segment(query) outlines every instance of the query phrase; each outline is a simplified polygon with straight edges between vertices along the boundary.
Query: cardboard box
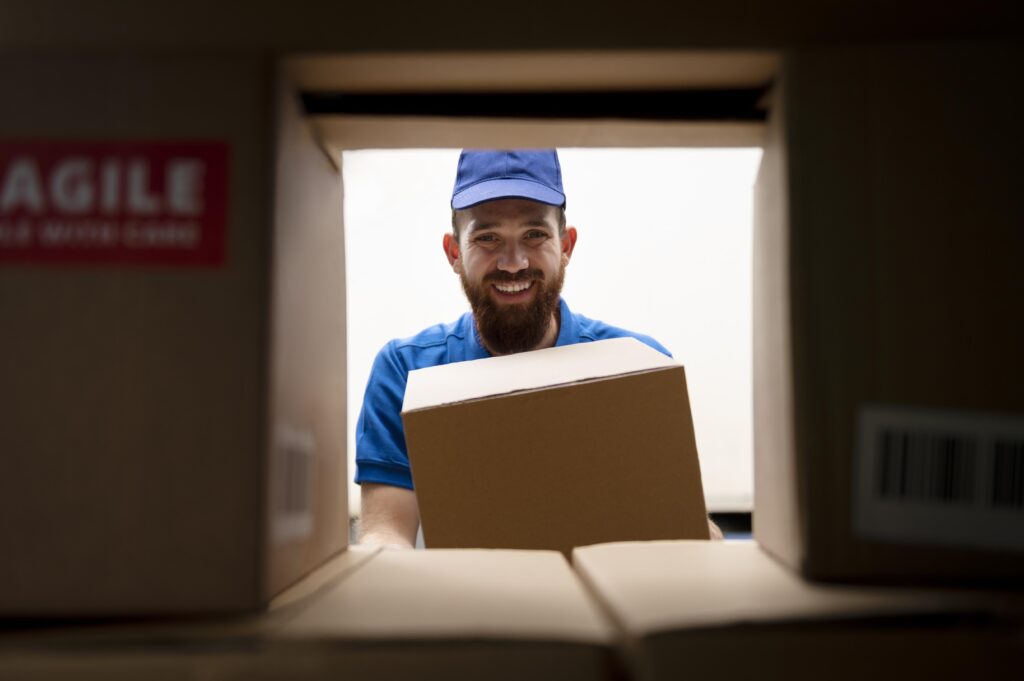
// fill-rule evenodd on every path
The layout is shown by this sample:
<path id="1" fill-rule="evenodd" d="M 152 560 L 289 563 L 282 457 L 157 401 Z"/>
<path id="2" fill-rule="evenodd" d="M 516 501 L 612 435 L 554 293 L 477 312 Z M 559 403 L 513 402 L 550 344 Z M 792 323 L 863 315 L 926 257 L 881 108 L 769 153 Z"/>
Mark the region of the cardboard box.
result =
<path id="1" fill-rule="evenodd" d="M 254 615 L 206 617 L 202 618 L 124 619 L 81 623 L 53 621 L 28 623 L 22 628 L 11 622 L 0 636 L 0 681 L 31 679 L 123 679 L 156 678 L 172 680 L 217 679 L 242 679 L 264 667 L 266 648 L 280 630 L 326 591 L 338 588 L 377 553 L 377 548 L 354 546 L 347 549 L 277 596 L 265 611 Z"/>
<path id="2" fill-rule="evenodd" d="M 574 546 L 624 539 L 709 538 L 697 453 L 683 366 L 634 339 L 622 338 L 434 367 L 410 372 L 402 414 L 426 546 L 432 547 L 555 549 L 568 555 Z"/>
<path id="3" fill-rule="evenodd" d="M 755 538 L 774 555 L 809 577 L 832 580 L 1015 582 L 1024 578 L 1024 378 L 1024 327 L 1013 313 L 1024 299 L 1024 280 L 1019 273 L 1024 244 L 1024 209 L 1016 181 L 1024 146 L 1013 111 L 1020 97 L 1004 88 L 1024 56 L 1020 46 L 934 45 L 796 51 L 787 57 L 773 100 L 755 200 L 754 291 Z"/>
<path id="4" fill-rule="evenodd" d="M 621 543 L 579 548 L 573 554 L 574 568 L 619 626 L 629 671 L 637 681 L 684 678 L 719 679 L 755 678 L 762 679 L 969 678 L 1010 678 L 1024 663 L 1020 596 L 1014 610 L 1004 600 L 1011 594 L 931 591 L 818 585 L 803 580 L 770 557 L 753 542 L 682 542 Z"/>
<path id="5" fill-rule="evenodd" d="M 187 143 L 222 151 L 225 164 L 196 175 L 174 202 L 179 209 L 202 201 L 224 241 L 201 259 L 125 249 L 108 258 L 89 243 L 71 243 L 56 253 L 37 249 L 11 261 L 14 245 L 5 241 L 0 269 L 0 374 L 3 386 L 0 398 L 0 548 L 0 617 L 130 616 L 254 610 L 346 545 L 345 453 L 345 279 L 340 176 L 317 144 L 287 83 L 276 85 L 270 64 L 243 57 L 8 55 L 0 59 L 0 76 L 14 95 L 0 101 L 0 151 L 16 148 L 23 169 L 46 163 L 48 149 L 90 150 L 83 167 L 103 163 L 106 153 L 182 148 Z M 139 166 L 135 202 L 144 207 L 166 200 L 152 166 Z M 67 175 L 63 204 L 96 195 L 77 175 Z M 71 158 L 64 170 L 81 171 L 83 158 Z M 276 93 L 277 117 L 269 115 Z"/>
<path id="6" fill-rule="evenodd" d="M 323 670 L 344 668 L 345 674 L 365 672 L 367 678 L 497 678 L 606 679 L 614 672 L 612 654 L 613 629 L 562 556 L 554 552 L 528 551 L 446 550 L 410 551 L 384 550 L 337 588 L 327 592 L 281 629 L 274 641 L 280 645 L 280 670 L 289 670 L 299 651 L 320 647 Z"/>
<path id="7" fill-rule="evenodd" d="M 215 624 L 146 624 L 99 633 L 86 627 L 52 635 L 29 634 L 14 642 L 0 639 L 0 679 L 24 678 L 28 672 L 51 678 L 80 678 L 88 671 L 96 678 L 129 678 L 131 673 L 174 679 L 366 679 L 575 679 L 593 681 L 617 678 L 613 649 L 614 630 L 561 555 L 551 552 L 475 551 L 385 551 L 378 553 L 352 547 L 310 580 L 278 598 L 266 615 Z"/>

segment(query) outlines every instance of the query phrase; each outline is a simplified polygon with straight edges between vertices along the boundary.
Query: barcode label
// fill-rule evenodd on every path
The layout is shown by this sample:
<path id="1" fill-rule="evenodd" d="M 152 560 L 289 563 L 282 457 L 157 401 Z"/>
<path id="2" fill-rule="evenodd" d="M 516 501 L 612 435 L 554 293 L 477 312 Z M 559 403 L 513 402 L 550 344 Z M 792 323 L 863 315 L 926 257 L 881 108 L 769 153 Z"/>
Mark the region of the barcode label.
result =
<path id="1" fill-rule="evenodd" d="M 1015 509 L 1024 508 L 1024 442 L 1020 441 L 1000 440 L 995 443 L 992 493 L 992 501 L 994 506 Z"/>
<path id="2" fill-rule="evenodd" d="M 284 473 L 282 477 L 283 492 L 282 497 L 281 510 L 286 513 L 307 513 L 311 507 L 312 458 L 310 454 L 311 449 L 296 447 L 288 447 L 283 450 L 284 462 Z"/>
<path id="3" fill-rule="evenodd" d="M 975 476 L 978 460 L 977 441 L 954 434 L 885 428 L 878 432 L 875 495 L 882 498 L 924 501 L 939 503 L 972 503 L 975 498 Z"/>
<path id="4" fill-rule="evenodd" d="M 282 426 L 276 434 L 274 452 L 275 460 L 272 473 L 274 477 L 274 492 L 272 501 L 273 515 L 273 534 L 275 542 L 285 542 L 303 539 L 311 535 L 313 528 L 313 486 L 315 478 L 315 441 L 311 431 Z"/>
<path id="5" fill-rule="evenodd" d="M 1008 550 L 1024 550 L 1024 417 L 893 406 L 873 405 L 861 408 L 854 459 L 853 516 L 855 533 L 863 538 L 954 547 Z"/>

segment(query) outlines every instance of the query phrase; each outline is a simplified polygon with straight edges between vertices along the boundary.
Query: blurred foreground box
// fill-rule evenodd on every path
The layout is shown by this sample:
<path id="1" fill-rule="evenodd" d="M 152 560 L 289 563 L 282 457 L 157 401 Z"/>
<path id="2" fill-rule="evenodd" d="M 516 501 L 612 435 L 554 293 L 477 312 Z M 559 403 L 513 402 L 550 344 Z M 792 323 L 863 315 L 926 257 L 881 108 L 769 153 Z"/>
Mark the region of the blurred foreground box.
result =
<path id="1" fill-rule="evenodd" d="M 5 55 L 0 62 L 0 78 L 16 96 L 3 101 L 0 176 L 32 178 L 49 166 L 57 189 L 41 230 L 69 238 L 59 249 L 0 247 L 0 377 L 0 547 L 0 618 L 104 617 L 253 611 L 344 547 L 347 539 L 345 471 L 345 290 L 341 178 L 312 137 L 295 97 L 260 60 L 226 57 L 69 55 Z M 208 258 L 138 248 L 137 217 L 59 213 L 74 188 L 83 212 L 97 207 L 101 172 L 104 200 L 134 196 L 135 212 L 184 202 L 209 207 L 222 231 Z M 75 239 L 119 233 L 133 238 L 124 248 L 105 248 Z M 22 200 L 0 205 L 0 223 L 35 195 L 31 181 L 22 188 Z M 199 156 L 163 162 L 196 147 L 216 155 L 216 166 Z M 164 180 L 184 169 L 194 171 L 164 192 Z M 269 119 L 277 93 L 276 134 Z M 72 116 L 62 97 L 76 100 Z"/>
<path id="2" fill-rule="evenodd" d="M 245 617 L 129 622 L 62 628 L 8 629 L 0 634 L 0 681 L 31 678 L 119 681 L 137 678 L 326 681 L 330 679 L 567 679 L 583 681 L 756 678 L 774 680 L 896 678 L 1014 678 L 1024 663 L 1021 595 L 1013 593 L 817 585 L 799 578 L 750 542 L 660 541 L 592 545 L 574 551 L 574 570 L 558 552 L 497 550 L 381 550 L 353 546 L 276 599 L 266 613 Z"/>
<path id="3" fill-rule="evenodd" d="M 1019 193 L 1024 138 L 1019 133 L 1020 92 L 1004 87 L 1018 75 L 1024 56 L 1021 46 L 949 44 L 809 50 L 788 56 L 775 89 L 755 195 L 754 310 L 755 539 L 771 553 L 808 577 L 830 581 L 1021 583 L 1024 571 L 1024 327 L 1019 321 L 1024 279 L 1020 274 L 1024 242 L 1024 206 Z"/>
<path id="4" fill-rule="evenodd" d="M 1024 631 L 1020 596 L 996 592 L 936 591 L 819 585 L 805 581 L 781 565 L 752 542 L 714 542 L 682 541 L 611 544 L 577 548 L 572 555 L 575 569 L 620 628 L 628 672 L 639 681 L 687 678 L 712 679 L 808 679 L 925 678 L 930 679 L 1011 678 L 1024 667 Z"/>
<path id="5" fill-rule="evenodd" d="M 0 679 L 46 678 L 65 679 L 136 679 L 140 678 L 269 680 L 386 679 L 572 679 L 598 681 L 620 678 L 614 657 L 614 630 L 561 555 L 554 552 L 487 551 L 381 551 L 351 548 L 295 588 L 281 595 L 265 615 L 229 621 L 81 628 L 62 631 L 11 632 L 0 636 Z"/>

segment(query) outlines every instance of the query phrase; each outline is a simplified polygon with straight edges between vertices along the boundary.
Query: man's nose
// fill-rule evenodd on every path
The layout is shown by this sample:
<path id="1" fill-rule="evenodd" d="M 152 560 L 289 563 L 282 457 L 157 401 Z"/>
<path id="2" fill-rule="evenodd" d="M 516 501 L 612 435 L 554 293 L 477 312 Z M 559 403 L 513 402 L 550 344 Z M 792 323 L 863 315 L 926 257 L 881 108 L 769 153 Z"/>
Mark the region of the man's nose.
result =
<path id="1" fill-rule="evenodd" d="M 529 267 L 529 259 L 522 244 L 517 241 L 511 241 L 504 246 L 498 255 L 497 264 L 498 269 L 504 271 L 514 274 Z"/>

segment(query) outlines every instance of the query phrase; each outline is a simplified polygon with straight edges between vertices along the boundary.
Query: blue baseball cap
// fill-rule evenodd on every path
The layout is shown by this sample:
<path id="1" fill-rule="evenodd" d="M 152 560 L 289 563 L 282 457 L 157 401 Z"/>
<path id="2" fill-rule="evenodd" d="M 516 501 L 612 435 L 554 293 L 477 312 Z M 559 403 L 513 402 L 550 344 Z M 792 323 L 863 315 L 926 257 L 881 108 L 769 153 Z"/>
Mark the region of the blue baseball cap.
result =
<path id="1" fill-rule="evenodd" d="M 555 206 L 564 206 L 566 201 L 562 184 L 561 169 L 556 149 L 540 150 L 464 150 L 460 156 L 451 205 L 453 209 L 460 210 L 488 201 L 509 198 L 521 198 Z"/>

